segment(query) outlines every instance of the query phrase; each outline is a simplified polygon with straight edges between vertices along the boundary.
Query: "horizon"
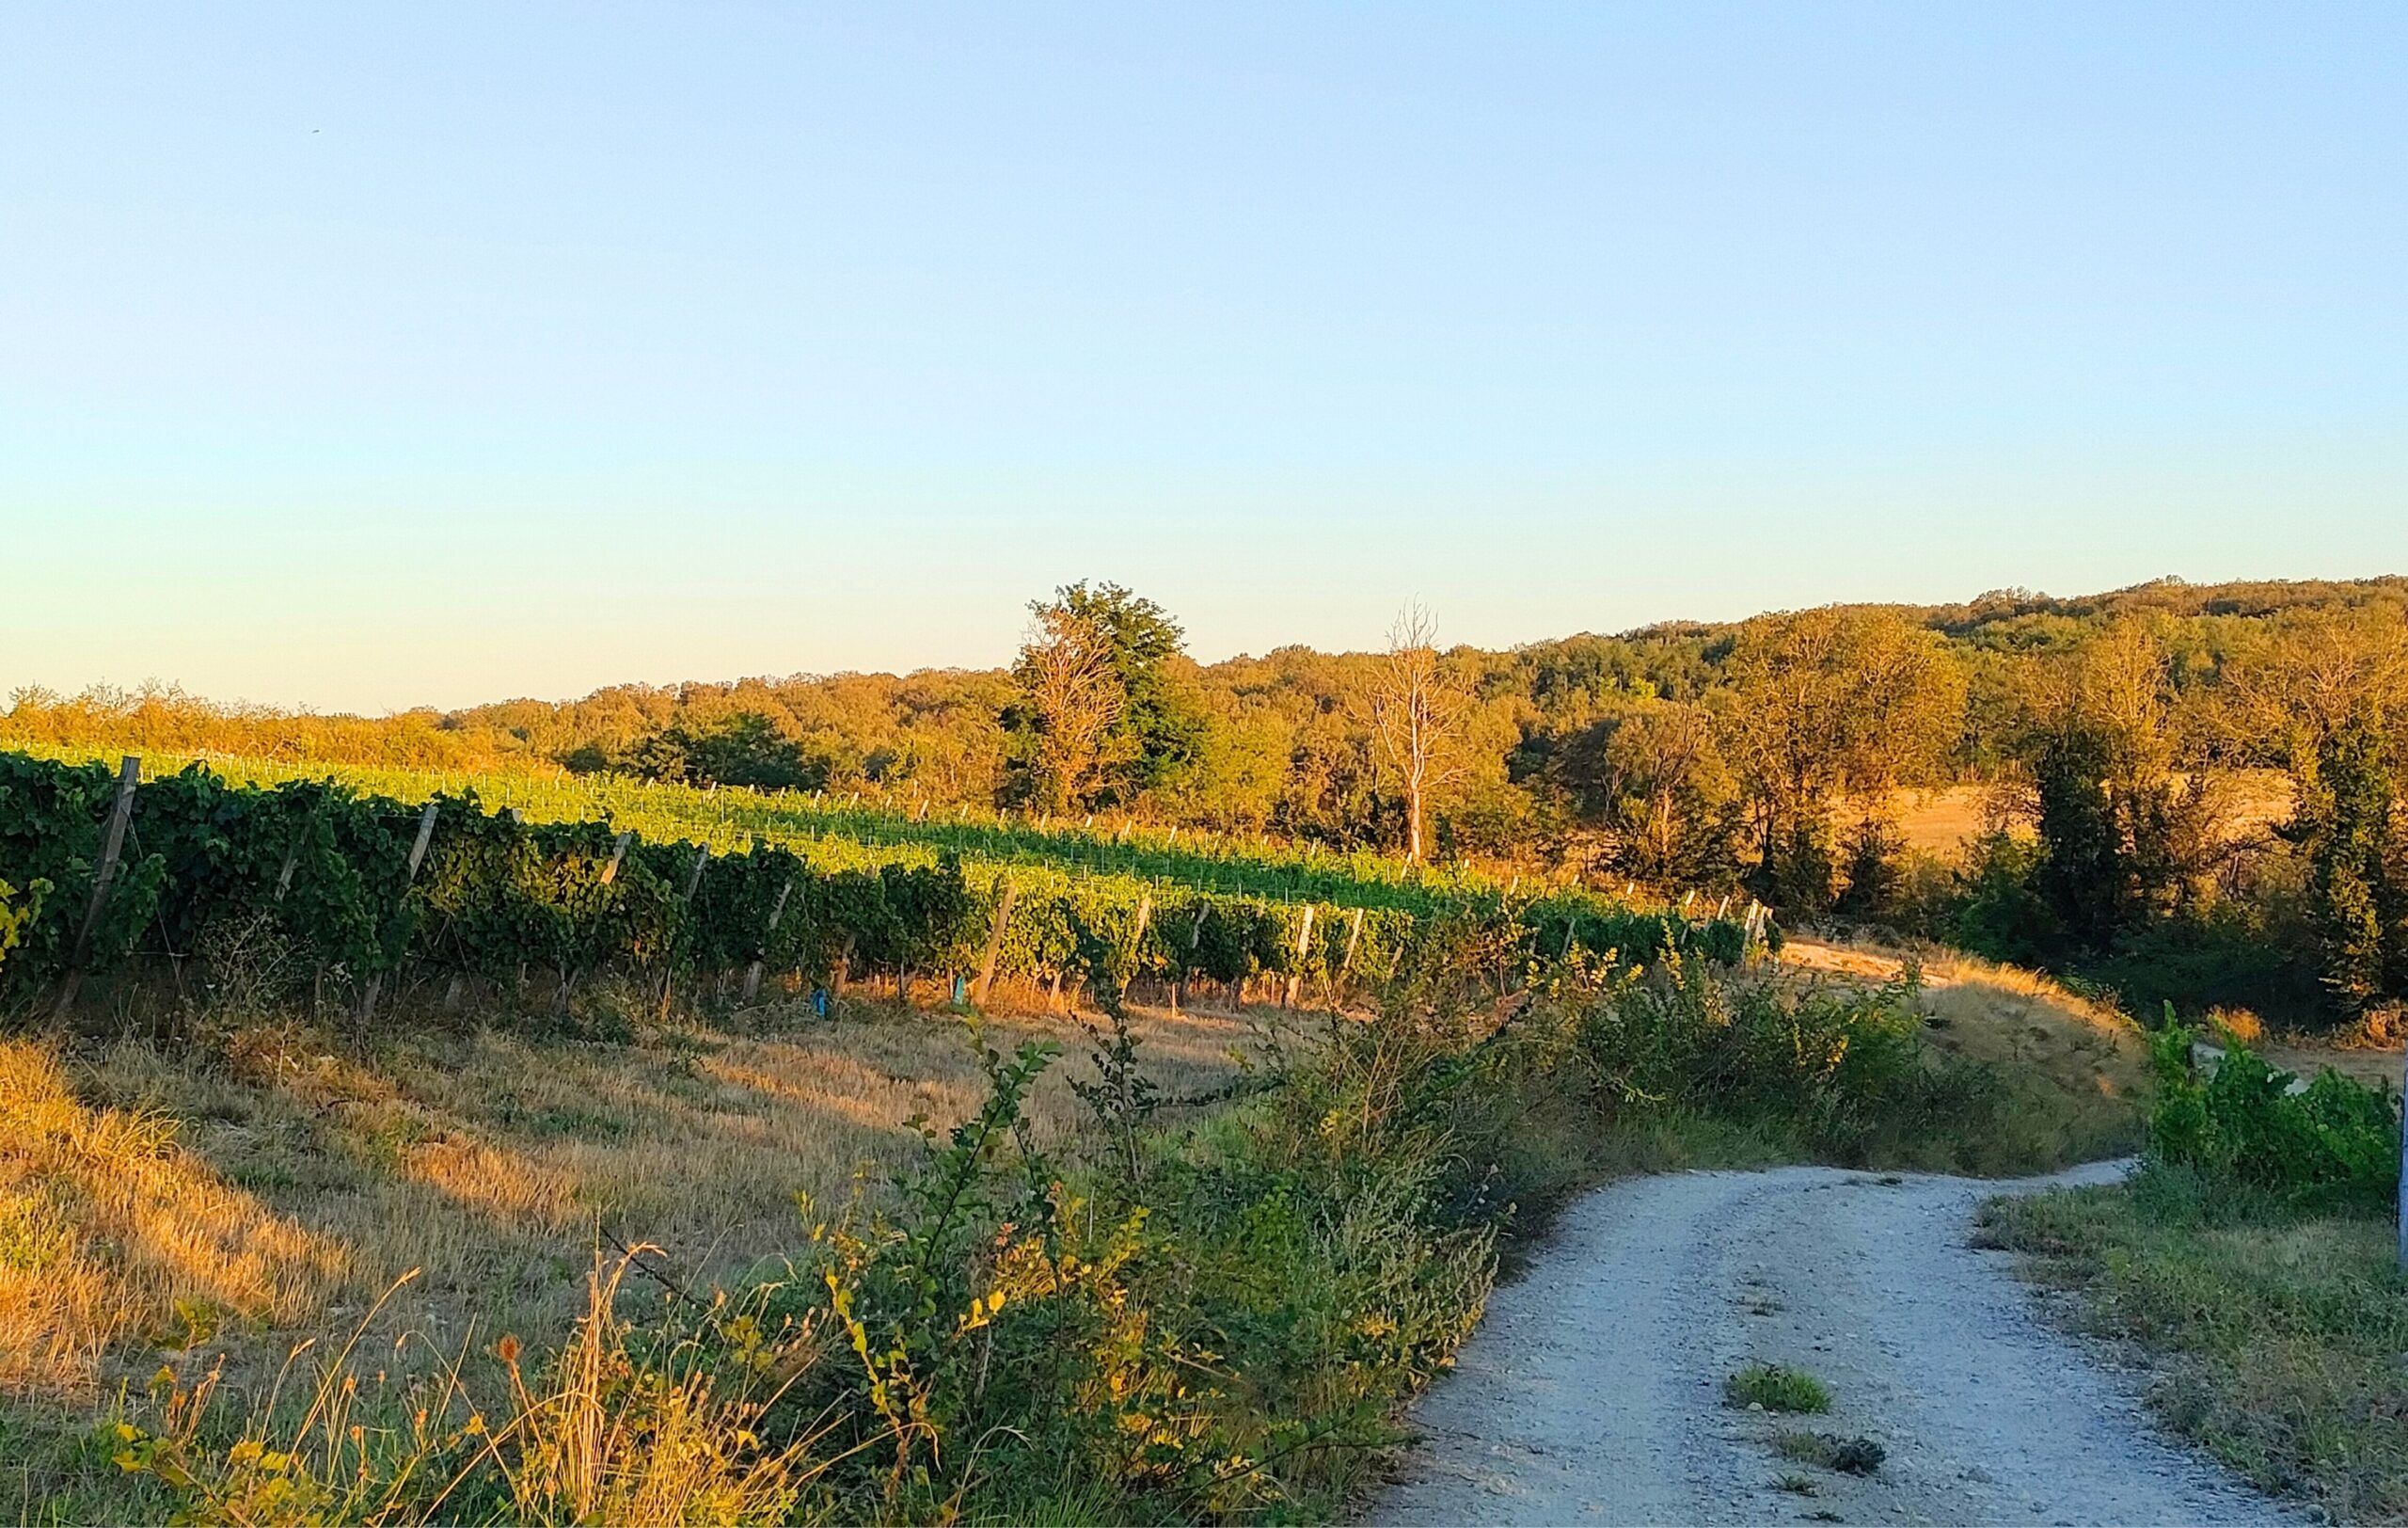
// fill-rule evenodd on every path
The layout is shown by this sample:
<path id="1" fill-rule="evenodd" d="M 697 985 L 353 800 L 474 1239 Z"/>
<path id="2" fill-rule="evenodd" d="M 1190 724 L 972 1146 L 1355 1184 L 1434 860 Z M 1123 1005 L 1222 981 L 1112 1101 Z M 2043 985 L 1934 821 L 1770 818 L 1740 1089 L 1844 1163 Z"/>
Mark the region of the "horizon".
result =
<path id="1" fill-rule="evenodd" d="M 1831 602 L 1929 602 L 1963 587 L 2115 588 L 2180 566 L 2197 580 L 2367 574 L 2408 554 L 2408 324 L 2396 273 L 2408 235 L 2408 10 L 2368 4 L 2303 11 L 1696 8 L 1343 9 L 812 12 L 752 4 L 696 13 L 445 6 L 338 16 L 285 6 L 15 9 L 0 31 L 0 686 L 163 682 L 263 705 L 365 712 L 705 673 L 960 668 L 1011 650 L 1026 602 L 1069 576 L 1108 576 L 1182 613 L 1198 654 L 1373 645 L 1405 599 L 1433 607 L 1447 640 L 1483 646 Z"/>
<path id="2" fill-rule="evenodd" d="M 689 688 L 734 688 L 747 684 L 806 684 L 849 677 L 907 679 L 922 674 L 1006 674 L 1012 667 L 1009 650 L 997 662 L 917 665 L 909 667 L 743 672 L 721 677 L 687 676 L 673 679 L 621 678 L 564 695 L 494 695 L 457 703 L 418 702 L 373 711 L 306 706 L 282 706 L 238 697 L 214 695 L 156 676 L 127 685 L 102 678 L 70 691 L 38 684 L 7 687 L 0 693 L 12 696 L 32 690 L 66 700 L 101 692 L 134 697 L 155 692 L 230 710 L 255 709 L 297 716 L 377 720 L 421 712 L 450 715 L 511 705 L 571 706 L 616 690 L 680 691 Z M 1765 609 L 1732 617 L 1703 618 L 1674 615 L 1619 629 L 1583 629 L 1499 645 L 1441 641 L 1441 650 L 1469 649 L 1486 653 L 1510 653 L 1557 643 L 1635 640 L 1668 629 L 1731 627 L 1757 617 L 1819 608 L 1870 608 L 1922 612 L 1975 607 L 1993 595 L 2047 602 L 2080 602 L 2158 586 L 2208 589 L 2240 585 L 2320 584 L 2371 584 L 2408 580 L 2408 573 L 2383 572 L 2337 577 L 2312 575 L 2297 579 L 2198 580 L 2170 573 L 2112 588 L 2062 594 L 2017 585 L 1993 586 L 1961 597 L 1917 601 L 1864 600 Z M 1299 647 L 1329 657 L 1375 656 L 1377 647 L 1318 647 L 1304 642 L 1283 642 L 1216 657 L 1187 656 L 1201 668 L 1264 660 L 1279 651 Z M 1177 623 L 1179 612 L 1165 612 Z"/>

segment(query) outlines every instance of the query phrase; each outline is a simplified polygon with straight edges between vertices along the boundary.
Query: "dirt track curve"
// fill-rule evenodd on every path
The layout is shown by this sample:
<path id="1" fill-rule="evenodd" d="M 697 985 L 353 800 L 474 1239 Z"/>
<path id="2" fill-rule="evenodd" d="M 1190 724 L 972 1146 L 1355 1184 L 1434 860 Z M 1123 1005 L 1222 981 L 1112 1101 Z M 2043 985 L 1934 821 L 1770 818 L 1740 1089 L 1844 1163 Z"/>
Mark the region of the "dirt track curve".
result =
<path id="1" fill-rule="evenodd" d="M 1609 1186 L 1568 1210 L 1525 1278 L 1497 1291 L 1484 1324 L 1414 1416 L 1424 1440 L 1370 1517 L 1377 1524 L 1852 1522 L 2215 1524 L 2304 1520 L 2152 1429 L 2131 1379 L 2041 1321 L 2004 1254 L 1968 1246 L 1972 1217 L 1986 1196 L 2057 1184 L 2111 1181 L 2122 1169 L 2105 1163 L 2051 1178 L 2007 1184 L 1811 1168 L 1670 1174 Z M 1798 1364 L 1826 1381 L 1835 1397 L 1830 1416 L 1791 1419 L 1731 1409 L 1721 1400 L 1722 1378 L 1751 1361 Z M 1888 1458 L 1869 1478 L 1799 1465 L 1775 1453 L 1775 1432 L 1796 1426 L 1879 1441 Z M 1813 1480 L 1813 1496 L 1780 1488 L 1784 1475 Z"/>

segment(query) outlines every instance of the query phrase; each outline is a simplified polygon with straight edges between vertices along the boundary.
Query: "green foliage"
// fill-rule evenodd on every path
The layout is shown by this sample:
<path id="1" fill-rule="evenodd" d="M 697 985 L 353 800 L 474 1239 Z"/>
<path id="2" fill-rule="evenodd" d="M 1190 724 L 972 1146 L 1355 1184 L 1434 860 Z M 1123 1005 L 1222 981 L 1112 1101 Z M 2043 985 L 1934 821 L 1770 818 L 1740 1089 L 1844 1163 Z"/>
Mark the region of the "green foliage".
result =
<path id="1" fill-rule="evenodd" d="M 1475 888 L 1402 907 L 1336 908 L 1039 865 L 894 857 L 855 840 L 816 837 L 721 848 L 682 840 L 655 841 L 611 821 L 527 821 L 516 808 L 490 812 L 474 791 L 435 798 L 436 821 L 416 880 L 407 867 L 422 808 L 325 781 L 287 781 L 267 789 L 241 787 L 198 765 L 138 787 L 127 848 L 93 947 L 95 970 L 269 942 L 284 954 L 281 970 L 342 993 L 391 973 L 432 974 L 520 994 L 531 970 L 548 973 L 545 994 L 558 1009 L 578 984 L 608 969 L 699 985 L 752 963 L 819 977 L 845 960 L 854 973 L 963 970 L 975 966 L 1009 882 L 1015 902 L 997 951 L 1003 974 L 1028 977 L 1088 968 L 1087 943 L 1112 950 L 1115 979 L 1236 981 L 1268 973 L 1323 983 L 1327 990 L 1411 969 L 1497 984 L 1577 947 L 1639 960 L 1673 948 L 1735 962 L 1751 937 L 1738 921 L 1642 915 L 1579 892 L 1529 900 Z M 11 917 L 18 950 L 0 973 L 0 998 L 22 1003 L 65 969 L 116 783 L 108 770 L 0 754 L 0 877 L 54 893 Z"/>
<path id="2" fill-rule="evenodd" d="M 2211 1184 L 2268 1194 L 2291 1204 L 2380 1211 L 2395 1202 L 2400 1183 L 2400 1121 L 2397 1097 L 2325 1069 L 2303 1090 L 2293 1090 L 2294 1080 L 2242 1045 L 2232 1045 L 2204 1078 L 2193 1064 L 2194 1033 L 2174 1020 L 2169 1009 L 2164 1025 L 2150 1038 L 2159 1090 L 2150 1123 L 2149 1153 L 2152 1161 L 2191 1170 Z"/>
<path id="3" fill-rule="evenodd" d="M 1805 1154 L 1853 1164 L 1893 1158 L 1909 1146 L 1954 1139 L 1973 1154 L 2004 1137 L 2004 1122 L 2016 1106 L 1997 1077 L 1982 1069 L 1938 1057 L 1922 1041 L 1913 974 L 1886 987 L 1791 990 L 1770 981 L 1722 979 L 1674 955 L 1645 979 L 1629 981 L 1586 1006 L 1577 1040 L 1606 1096 L 1635 1107 L 1677 1109 L 1784 1132 Z M 1954 1164 L 1979 1169 L 1994 1165 L 1976 1154 Z"/>
<path id="4" fill-rule="evenodd" d="M 1834 906 L 1834 911 L 1847 918 L 1886 919 L 1896 916 L 1904 872 L 1905 844 L 1894 827 L 1881 819 L 1867 817 L 1852 829 L 1845 845 L 1845 886 Z"/>
<path id="5" fill-rule="evenodd" d="M 1196 695 L 1173 678 L 1173 661 L 1180 655 L 1181 629 L 1160 606 L 1117 584 L 1082 582 L 1059 588 L 1054 600 L 1031 603 L 1037 629 L 1013 670 L 1019 696 L 1000 719 L 1016 742 L 1014 796 L 1058 811 L 1130 806 L 1144 792 L 1174 786 L 1205 756 L 1211 723 Z"/>
<path id="6" fill-rule="evenodd" d="M 16 947 L 38 914 L 43 898 L 49 889 L 48 882 L 36 881 L 23 891 L 5 881 L 0 881 L 0 965 L 4 965 L 8 952 Z"/>
<path id="7" fill-rule="evenodd" d="M 2128 1009 L 2148 1012 L 2168 1002 L 2192 1014 L 2223 1006 L 2269 1014 L 2330 1015 L 2314 961 L 2319 939 L 2298 899 L 2269 883 L 2254 887 L 2250 896 L 2204 900 L 2125 917 L 2097 948 L 2079 948 L 2048 894 L 2052 849 L 2045 843 L 1997 832 L 1976 840 L 1964 868 L 1943 877 L 1913 915 L 1915 931 L 2004 963 L 2054 970 L 2100 991 Z"/>
<path id="8" fill-rule="evenodd" d="M 1200 748 L 1207 721 L 1170 678 L 1171 661 L 1181 653 L 1183 631 L 1158 604 L 1111 581 L 1093 585 L 1085 581 L 1058 590 L 1057 599 L 1072 615 L 1094 623 L 1104 633 L 1106 651 L 1121 689 L 1122 706 L 1114 732 L 1119 740 L 1107 804 L 1126 804 L 1138 791 L 1164 787 L 1193 763 Z"/>
<path id="9" fill-rule="evenodd" d="M 2321 740 L 2289 835 L 2301 845 L 2307 861 L 2309 892 L 2316 919 L 2322 981 L 2344 1012 L 2355 1014 L 2386 1000 L 2408 997 L 2408 835 L 2400 831 L 2393 773 L 2384 737 L 2369 715 L 2360 709 Z"/>
<path id="10" fill-rule="evenodd" d="M 1837 871 L 1829 833 L 1819 818 L 1801 818 L 1777 832 L 1767 832 L 1764 852 L 1752 880 L 1766 899 L 1773 905 L 1811 916 L 1832 909 Z"/>
<path id="11" fill-rule="evenodd" d="M 828 784 L 828 769 L 808 758 L 799 744 L 780 733 L 775 723 L 759 711 L 744 711 L 705 725 L 675 724 L 640 739 L 619 762 L 626 772 L 650 780 L 702 787 L 726 786 L 768 790 L 821 789 Z M 612 761 L 599 754 L 577 762 L 597 767 Z"/>
<path id="12" fill-rule="evenodd" d="M 1998 831 L 1980 837 L 1973 845 L 1952 908 L 1943 910 L 1936 921 L 1949 941 L 1991 959 L 2029 966 L 2044 966 L 2064 945 L 2064 929 L 2053 909 L 2036 888 L 2036 876 L 2045 852 L 2038 843 Z"/>
<path id="13" fill-rule="evenodd" d="M 990 1091 L 983 1109 L 944 1136 L 929 1132 L 930 1156 L 904 1184 L 896 1214 L 817 1225 L 805 1275 L 775 1292 L 765 1314 L 775 1321 L 833 1328 L 851 1358 L 804 1376 L 782 1412 L 795 1427 L 833 1425 L 818 1445 L 835 1458 L 822 1507 L 841 1519 L 1151 1521 L 1327 1511 L 1359 1473 L 1361 1450 L 1387 1439 L 1395 1400 L 1436 1374 L 1476 1318 L 1493 1269 L 1494 1202 L 1464 1216 L 1433 1189 L 1449 1164 L 1427 1110 L 1390 1099 L 1377 1060 L 1445 1052 L 1396 1035 L 1382 1040 L 1342 1043 L 1197 1138 L 1164 1138 L 1146 1125 L 1157 1104 L 1125 1027 L 1105 1043 L 1098 1081 L 1081 1086 L 1101 1125 L 1091 1154 L 1068 1162 L 1049 1158 L 1026 1131 L 1022 1104 L 1053 1050 L 1030 1045 L 1009 1058 L 980 1043 Z M 1351 1122 L 1343 1145 L 1330 1140 L 1325 1120 L 1337 1108 Z"/>
<path id="14" fill-rule="evenodd" d="M 2039 745 L 2033 762 L 2042 852 L 2032 870 L 2032 887 L 2066 940 L 2079 948 L 2102 948 L 2122 923 L 2128 898 L 2128 855 L 2109 779 L 2112 759 L 2108 739 L 2096 727 L 2069 726 L 2052 731 Z"/>
<path id="15" fill-rule="evenodd" d="M 1727 1377 L 1722 1387 L 1726 1402 L 1735 1407 L 1759 1406 L 1768 1411 L 1820 1414 L 1830 1411 L 1832 1399 L 1827 1387 L 1812 1374 L 1789 1365 L 1751 1363 Z"/>
<path id="16" fill-rule="evenodd" d="M 2321 1012 L 2321 995 L 2313 960 L 2313 945 L 2266 898 L 2249 903 L 2221 902 L 2147 922 L 2120 934 L 2105 953 L 2081 963 L 2081 976 L 2112 991 L 2127 1011 L 2149 1013 L 2170 1003 L 2191 1012 L 2218 1008 L 2243 1009 L 2264 1015 Z"/>

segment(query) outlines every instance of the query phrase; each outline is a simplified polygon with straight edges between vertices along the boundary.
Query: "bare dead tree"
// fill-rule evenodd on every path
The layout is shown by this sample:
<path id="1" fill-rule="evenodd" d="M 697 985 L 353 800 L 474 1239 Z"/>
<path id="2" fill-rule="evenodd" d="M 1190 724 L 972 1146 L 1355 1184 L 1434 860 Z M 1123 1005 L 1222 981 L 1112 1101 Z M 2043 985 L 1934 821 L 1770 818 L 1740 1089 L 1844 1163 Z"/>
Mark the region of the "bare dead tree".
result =
<path id="1" fill-rule="evenodd" d="M 1087 795 L 1101 763 L 1105 740 L 1120 716 L 1127 697 L 1112 659 L 1108 636 L 1094 620 L 1057 604 L 1037 606 L 1014 673 L 1038 724 L 1036 773 L 1049 810 L 1066 813 Z"/>
<path id="2" fill-rule="evenodd" d="M 1464 773 L 1458 751 L 1451 746 L 1468 715 L 1468 699 L 1445 672 L 1435 643 L 1435 620 L 1425 608 L 1410 603 L 1401 612 L 1390 631 L 1388 656 L 1374 685 L 1371 700 L 1373 730 L 1382 767 L 1394 779 L 1403 797 L 1406 813 L 1405 852 L 1409 863 L 1420 863 L 1426 852 L 1425 826 L 1429 799 Z"/>

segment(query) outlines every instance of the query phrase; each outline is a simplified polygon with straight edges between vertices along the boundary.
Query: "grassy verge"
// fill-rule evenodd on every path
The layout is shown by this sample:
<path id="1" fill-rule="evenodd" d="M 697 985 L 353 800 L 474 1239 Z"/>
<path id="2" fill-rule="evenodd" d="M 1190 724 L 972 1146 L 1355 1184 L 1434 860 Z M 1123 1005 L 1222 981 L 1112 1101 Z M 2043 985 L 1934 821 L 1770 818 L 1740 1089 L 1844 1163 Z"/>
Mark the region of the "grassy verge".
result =
<path id="1" fill-rule="evenodd" d="M 2310 1494 L 2345 1520 L 2391 1520 L 2408 1511 L 2408 1292 L 2396 1266 L 2395 1227 L 2387 1216 L 2321 1213 L 2211 1185 L 2188 1168 L 2151 1165 L 2126 1185 L 1996 1202 L 1985 1213 L 1985 1235 L 1991 1243 L 2027 1253 L 2032 1273 L 2049 1285 L 2078 1292 L 2079 1321 L 2090 1332 L 2140 1344 L 2160 1357 L 2150 1399 L 2172 1430 L 2197 1440 L 2263 1488 Z"/>
<path id="2" fill-rule="evenodd" d="M 362 1338 L 395 1390 L 461 1354 L 508 1398 L 488 1350 L 507 1334 L 533 1352 L 555 1351 L 578 1331 L 594 1253 L 618 1241 L 658 1249 L 643 1261 L 702 1292 L 783 1265 L 800 1238 L 796 1196 L 841 1205 L 860 1187 L 873 1200 L 926 1156 L 914 1116 L 946 1126 L 976 1113 L 989 1087 L 956 1022 L 872 1005 L 850 1005 L 842 1023 L 765 1006 L 736 1027 L 686 1019 L 628 1043 L 592 1043 L 483 1027 L 392 1027 L 362 1043 L 282 1018 L 217 1014 L 186 1044 L 0 1039 L 0 1519 L 149 1521 L 139 1479 L 115 1465 L 111 1425 L 121 1411 L 154 1412 L 149 1381 L 165 1366 L 189 1380 L 215 1373 L 208 1423 L 222 1429 L 266 1405 L 297 1345 L 314 1344 L 303 1370 L 377 1313 Z M 1133 1020 L 1166 1096 L 1190 1099 L 1228 1086 L 1264 1037 L 1243 1016 L 1147 1012 Z M 1038 1140 L 1066 1140 L 1086 1116 L 1066 1064 L 1031 1090 L 1025 1119 Z M 997 1043 L 1081 1036 L 1069 1024 L 1009 1023 L 992 1028 Z M 640 1274 L 619 1292 L 627 1312 L 669 1297 Z"/>
<path id="3" fill-rule="evenodd" d="M 908 1018 L 849 1044 L 871 1083 L 796 1093 L 845 1070 L 807 1041 L 698 1035 L 646 1049 L 468 1036 L 434 1056 L 276 1051 L 272 1065 L 142 1052 L 49 1063 L 45 1108 L 100 1143 L 114 1121 L 185 1117 L 157 1146 L 175 1171 L 112 1210 L 38 1124 L 8 1122 L 24 1200 L 55 1202 L 82 1237 L 73 1255 L 112 1279 L 141 1263 L 128 1320 L 90 1326 L 91 1368 L 46 1436 L 11 1435 L 30 1520 L 185 1516 L 200 1520 L 1287 1520 L 1330 1517 L 1371 1482 L 1404 1400 L 1444 1370 L 1479 1318 L 1503 1253 L 1578 1187 L 1623 1171 L 1796 1158 L 2009 1172 L 2056 1164 L 2115 1124 L 2088 1080 L 1945 1050 L 1913 982 L 1832 986 L 1673 965 L 1656 972 L 1575 971 L 1526 1002 L 1468 1009 L 1435 988 L 1400 989 L 1376 1023 L 1331 1019 L 1322 1043 L 1271 1056 L 1242 1103 L 1201 1114 L 1172 1102 L 1197 1083 L 1190 1035 L 1111 1003 L 1093 1034 L 960 1027 Z M 325 1338 L 271 1373 L 255 1357 L 308 1325 L 269 1302 L 238 1300 L 212 1335 L 179 1330 L 175 1262 L 145 1251 L 223 1193 L 341 1254 L 314 1298 Z M 673 1251 L 592 1260 L 593 1231 L 470 1191 L 477 1184 L 549 1186 L 542 1204 L 593 1210 Z M 905 1112 L 935 1115 L 889 1182 L 833 1183 L 847 1158 L 888 1159 Z M 416 1234 L 430 1274 L 381 1287 Z M 753 1215 L 799 1188 L 813 1191 L 802 1221 Z"/>

